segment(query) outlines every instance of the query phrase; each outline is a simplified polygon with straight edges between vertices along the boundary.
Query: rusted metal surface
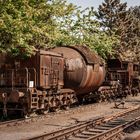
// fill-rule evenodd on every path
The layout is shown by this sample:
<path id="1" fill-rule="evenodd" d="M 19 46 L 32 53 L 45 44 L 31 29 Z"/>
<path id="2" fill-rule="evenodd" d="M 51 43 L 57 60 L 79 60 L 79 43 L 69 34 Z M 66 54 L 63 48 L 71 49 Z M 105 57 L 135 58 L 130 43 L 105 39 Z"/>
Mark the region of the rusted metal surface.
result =
<path id="1" fill-rule="evenodd" d="M 123 94 L 125 96 L 131 92 L 131 89 L 133 94 L 138 93 L 138 85 L 140 81 L 136 75 L 139 71 L 136 66 L 139 66 L 135 64 L 135 70 L 134 69 L 133 64 L 118 59 L 110 61 L 108 72 L 109 78 L 110 83 L 116 83 L 117 86 L 113 85 L 107 85 L 111 87 L 103 90 L 98 90 L 98 89 L 105 79 L 105 67 L 103 62 L 99 56 L 88 48 L 81 46 L 69 46 L 64 47 L 58 47 L 48 51 L 41 50 L 37 51 L 35 55 L 30 58 L 24 60 L 20 58 L 15 58 L 4 55 L 0 55 L 1 60 L 0 61 L 0 107 L 3 108 L 5 113 L 7 112 L 6 108 L 10 102 L 10 108 L 12 105 L 12 109 L 17 109 L 28 110 L 25 112 L 42 111 L 57 108 L 75 103 L 77 103 L 77 97 L 81 103 L 84 100 L 89 101 L 93 98 L 98 100 L 102 100 L 117 97 L 117 92 L 115 91 L 120 91 L 119 94 Z M 112 63 L 117 61 L 117 67 Z M 134 72 L 135 71 L 135 81 L 134 78 Z M 98 96 L 93 96 L 91 95 L 100 95 Z"/>
<path id="2" fill-rule="evenodd" d="M 0 55 L 2 62 L 0 62 L 0 69 L 4 74 L 5 70 L 7 70 L 9 69 L 9 74 L 8 72 L 6 76 L 5 74 L 5 78 L 7 76 L 11 81 L 13 80 L 12 77 L 12 70 L 10 73 L 10 70 L 15 69 L 20 69 L 21 73 L 21 75 L 19 72 L 18 74 L 14 72 L 16 75 L 17 79 L 18 79 L 22 78 L 22 73 L 21 69 L 29 69 L 34 68 L 36 72 L 36 80 L 38 81 L 32 81 L 35 76 L 34 74 L 33 76 L 31 71 L 30 74 L 30 78 L 32 82 L 32 84 L 36 84 L 34 83 L 38 84 L 33 86 L 35 86 L 45 88 L 49 88 L 54 86 L 56 89 L 56 85 L 60 86 L 61 88 L 64 84 L 63 81 L 63 77 L 64 61 L 62 55 L 53 52 L 40 50 L 40 51 L 37 52 L 36 55 L 24 60 L 23 59 L 13 58 L 9 56 L 3 55 L 2 54 Z M 1 83 L 2 81 L 2 80 L 0 81 Z M 6 84 L 7 86 L 9 85 L 7 84 Z M 2 74 L 1 77 L 3 76 Z M 24 75 L 23 77 L 25 77 Z M 24 74 L 24 71 L 23 72 Z"/>
<path id="3" fill-rule="evenodd" d="M 132 84 L 133 81 L 132 80 L 137 77 L 138 78 L 140 70 L 139 72 L 139 65 L 128 61 L 123 61 L 120 59 L 110 59 L 107 61 L 108 71 L 108 72 L 112 74 L 113 75 L 109 75 L 113 77 L 112 78 L 110 77 L 111 79 L 109 80 L 121 80 L 119 81 L 126 85 L 130 86 L 134 86 L 129 84 Z"/>
<path id="4" fill-rule="evenodd" d="M 101 85 L 104 80 L 105 74 L 105 69 L 100 57 L 95 54 L 95 53 L 90 51 L 88 48 L 81 46 L 76 46 L 74 47 L 62 47 L 54 48 L 53 51 L 58 53 L 62 53 L 65 59 L 65 63 L 66 65 L 64 73 L 65 83 L 64 87 L 69 87 L 75 90 L 78 95 L 88 93 L 94 90 Z"/>
<path id="5" fill-rule="evenodd" d="M 101 58 L 101 57 L 98 56 L 95 52 L 91 51 L 88 47 L 84 46 L 66 46 L 73 49 L 82 55 L 82 57 L 86 60 L 84 61 L 88 64 L 92 64 L 90 65 L 94 64 L 98 64 L 97 63 L 101 65 L 103 65 L 104 62 L 103 61 Z M 70 54 L 71 56 L 71 52 L 69 52 Z"/>
<path id="6" fill-rule="evenodd" d="M 140 83 L 139 85 L 140 81 L 139 76 L 140 69 L 138 64 L 127 61 L 124 61 L 120 59 L 109 59 L 107 63 L 108 69 L 106 79 L 109 81 L 118 81 L 118 84 L 121 86 L 122 90 L 121 88 L 121 93 L 122 95 L 124 91 L 134 94 L 134 93 L 138 93 L 138 92 L 140 89 Z"/>
<path id="7" fill-rule="evenodd" d="M 63 78 L 64 72 L 63 74 L 64 68 L 64 59 L 62 55 L 57 53 L 48 51 L 41 50 L 37 52 L 36 53 L 36 54 L 30 58 L 24 59 L 18 58 L 14 58 L 10 56 L 6 55 L 0 55 L 2 62 L 0 60 L 0 108 L 3 108 L 3 112 L 5 112 L 6 117 L 7 115 L 7 111 L 12 109 L 13 110 L 18 111 L 16 110 L 21 110 L 25 112 L 25 108 L 26 108 L 26 112 L 31 112 L 34 110 L 42 109 L 47 110 L 48 106 L 52 107 L 54 103 L 56 108 L 59 105 L 55 104 L 59 101 L 58 100 L 63 98 L 63 96 L 60 92 L 59 96 L 58 93 L 63 86 L 64 84 Z M 66 96 L 72 98 L 72 93 Z M 57 94 L 54 97 L 53 94 Z"/>
<path id="8" fill-rule="evenodd" d="M 40 66 L 38 67 L 40 68 L 39 72 L 38 76 L 39 74 L 40 87 L 46 88 L 50 88 L 52 87 L 56 88 L 56 86 L 61 86 L 58 88 L 63 87 L 63 76 L 64 62 L 62 56 L 58 54 L 49 52 L 41 51 L 38 56 L 40 58 L 38 58 L 40 62 L 39 63 Z"/>

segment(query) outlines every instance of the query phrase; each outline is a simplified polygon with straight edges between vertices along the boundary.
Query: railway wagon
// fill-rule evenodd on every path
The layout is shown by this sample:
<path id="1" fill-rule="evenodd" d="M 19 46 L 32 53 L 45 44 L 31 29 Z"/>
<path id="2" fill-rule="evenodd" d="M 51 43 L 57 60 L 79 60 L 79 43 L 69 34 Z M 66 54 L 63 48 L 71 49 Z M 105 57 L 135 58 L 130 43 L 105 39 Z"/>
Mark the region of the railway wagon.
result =
<path id="1" fill-rule="evenodd" d="M 139 83 L 140 85 L 140 69 L 139 64 L 134 63 L 120 60 L 122 59 L 112 59 L 108 60 L 106 66 L 100 56 L 93 52 L 89 48 L 82 46 L 62 46 L 64 47 L 59 47 L 48 50 L 40 50 L 36 51 L 35 55 L 29 58 L 23 59 L 17 57 L 13 57 L 6 54 L 1 54 L 0 57 L 0 113 L 6 116 L 11 113 L 17 112 L 25 116 L 35 112 L 40 113 L 45 113 L 51 110 L 54 111 L 61 108 L 67 108 L 71 105 L 84 100 L 87 101 L 97 101 L 115 98 L 119 96 L 123 97 L 129 94 L 133 93 L 138 93 L 140 88 Z"/>
<path id="2" fill-rule="evenodd" d="M 132 62 L 128 61 L 120 60 L 122 59 L 119 58 L 115 59 L 108 59 L 107 64 L 107 73 L 106 77 L 107 81 L 118 81 L 119 86 L 120 90 L 120 95 L 122 96 L 126 96 L 128 94 L 137 94 L 139 92 L 140 86 L 140 65 L 137 63 Z"/>
<path id="3" fill-rule="evenodd" d="M 65 92 L 60 89 L 62 89 L 64 84 L 63 79 L 64 63 L 64 59 L 62 55 L 54 52 L 40 50 L 40 51 L 36 52 L 36 55 L 24 60 L 22 59 L 14 58 L 10 56 L 6 55 L 1 55 L 1 59 L 2 61 L 0 65 L 0 110 L 1 108 L 3 114 L 7 116 L 7 112 L 15 111 L 19 111 L 23 113 L 24 114 L 30 113 L 36 111 L 48 111 L 48 108 L 55 108 L 59 107 L 60 101 L 60 100 L 66 96 L 61 93 Z M 65 88 L 66 93 L 69 93 L 68 97 L 72 99 L 72 95 L 73 91 L 72 90 L 68 90 L 68 92 Z"/>
<path id="4" fill-rule="evenodd" d="M 93 52 L 88 48 L 84 46 L 71 46 L 67 47 L 58 47 L 51 50 L 57 53 L 62 53 L 65 59 L 65 63 L 64 80 L 64 87 L 73 89 L 76 93 L 76 95 L 80 98 L 93 91 L 94 91 L 99 88 L 99 87 L 103 82 L 105 79 L 106 70 L 105 69 L 105 64 L 101 58 L 97 54 Z"/>
<path id="5" fill-rule="evenodd" d="M 73 104 L 77 102 L 77 99 L 79 99 L 90 92 L 93 91 L 99 87 L 103 81 L 105 76 L 105 72 L 104 65 L 101 60 L 100 57 L 93 53 L 87 48 L 82 46 L 78 46 L 72 47 L 66 46 L 68 47 L 59 47 L 59 49 L 54 48 L 54 49 L 48 51 L 42 50 L 37 51 L 35 55 L 30 58 L 24 59 L 14 58 L 10 56 L 1 54 L 0 71 L 0 109 L 4 116 L 7 116 L 8 112 L 19 112 L 24 115 L 29 114 L 36 112 L 43 113 L 51 110 L 55 111 L 61 107 L 66 108 Z"/>

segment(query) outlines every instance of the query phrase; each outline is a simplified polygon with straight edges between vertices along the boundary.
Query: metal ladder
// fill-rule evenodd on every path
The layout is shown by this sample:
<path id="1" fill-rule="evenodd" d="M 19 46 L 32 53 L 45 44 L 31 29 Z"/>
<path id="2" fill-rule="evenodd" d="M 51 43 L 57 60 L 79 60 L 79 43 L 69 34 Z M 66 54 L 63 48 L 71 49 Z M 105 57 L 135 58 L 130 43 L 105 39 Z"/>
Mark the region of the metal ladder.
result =
<path id="1" fill-rule="evenodd" d="M 31 109 L 37 109 L 38 107 L 38 97 L 37 90 L 36 92 L 34 88 L 33 91 L 31 94 Z"/>

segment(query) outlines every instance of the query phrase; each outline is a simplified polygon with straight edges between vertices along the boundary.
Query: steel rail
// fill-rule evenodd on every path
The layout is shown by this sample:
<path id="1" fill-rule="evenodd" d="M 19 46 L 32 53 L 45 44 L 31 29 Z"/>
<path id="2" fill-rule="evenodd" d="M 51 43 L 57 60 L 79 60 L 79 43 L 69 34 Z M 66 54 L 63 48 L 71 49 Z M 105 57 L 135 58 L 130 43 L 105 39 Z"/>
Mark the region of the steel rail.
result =
<path id="1" fill-rule="evenodd" d="M 122 112 L 115 115 L 108 116 L 92 120 L 80 123 L 71 127 L 66 128 L 64 129 L 58 130 L 58 131 L 46 134 L 45 134 L 31 138 L 26 139 L 28 140 L 50 140 L 69 139 L 70 136 L 75 136 L 75 135 L 91 128 L 97 126 L 101 124 L 103 124 L 112 120 L 116 118 L 124 116 L 133 112 L 135 112 L 135 111 L 140 109 L 139 105 L 138 107 L 132 108 Z M 101 137 L 103 134 L 106 135 L 107 135 L 108 132 L 109 134 L 109 129 L 107 133 L 107 131 L 97 136 L 97 138 Z M 117 129 L 118 131 L 120 130 L 120 126 L 116 126 L 118 127 L 112 129 L 112 130 L 114 133 Z M 95 138 L 96 140 L 96 136 L 92 136 L 88 139 L 91 140 L 93 139 L 89 139 L 91 138 Z M 111 129 L 110 130 L 111 132 Z"/>
<path id="2" fill-rule="evenodd" d="M 136 118 L 137 119 L 131 120 L 132 121 L 126 123 L 121 126 L 117 126 L 120 128 L 119 131 L 114 132 L 116 133 L 113 133 L 103 140 L 109 140 L 115 137 L 117 138 L 117 135 L 120 134 L 126 129 L 136 124 L 136 123 L 140 123 L 140 116 Z"/>
<path id="3" fill-rule="evenodd" d="M 70 113 L 83 111 L 89 109 L 91 109 L 97 106 L 99 104 L 97 103 L 98 104 L 83 105 L 79 107 L 75 107 L 71 108 L 68 110 L 62 110 L 59 112 L 50 112 L 46 114 L 43 115 L 42 113 L 42 115 L 34 116 L 27 118 L 23 118 L 11 120 L 5 121 L 0 121 L 0 128 L 10 126 L 14 126 L 20 124 L 27 123 L 35 121 L 38 121 L 42 119 L 46 119 L 47 118 L 55 115 L 59 115 L 63 113 L 65 114 L 65 113 L 69 114 Z"/>

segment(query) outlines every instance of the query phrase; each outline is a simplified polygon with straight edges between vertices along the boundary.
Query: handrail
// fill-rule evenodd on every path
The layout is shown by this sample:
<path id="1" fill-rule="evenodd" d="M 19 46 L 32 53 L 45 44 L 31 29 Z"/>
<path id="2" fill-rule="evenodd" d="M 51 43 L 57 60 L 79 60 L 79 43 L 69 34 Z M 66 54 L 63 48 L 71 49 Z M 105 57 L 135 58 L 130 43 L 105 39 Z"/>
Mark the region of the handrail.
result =
<path id="1" fill-rule="evenodd" d="M 11 87 L 12 89 L 17 86 L 24 86 L 29 87 L 29 82 L 30 80 L 34 81 L 34 86 L 36 86 L 36 80 L 37 80 L 36 76 L 36 72 L 35 68 L 26 68 L 28 67 L 24 68 L 12 69 L 8 69 L 1 71 L 0 72 L 0 86 L 4 86 Z M 22 83 L 25 85 L 21 85 L 23 84 L 19 82 L 22 81 L 20 82 L 25 81 L 25 83 Z"/>

